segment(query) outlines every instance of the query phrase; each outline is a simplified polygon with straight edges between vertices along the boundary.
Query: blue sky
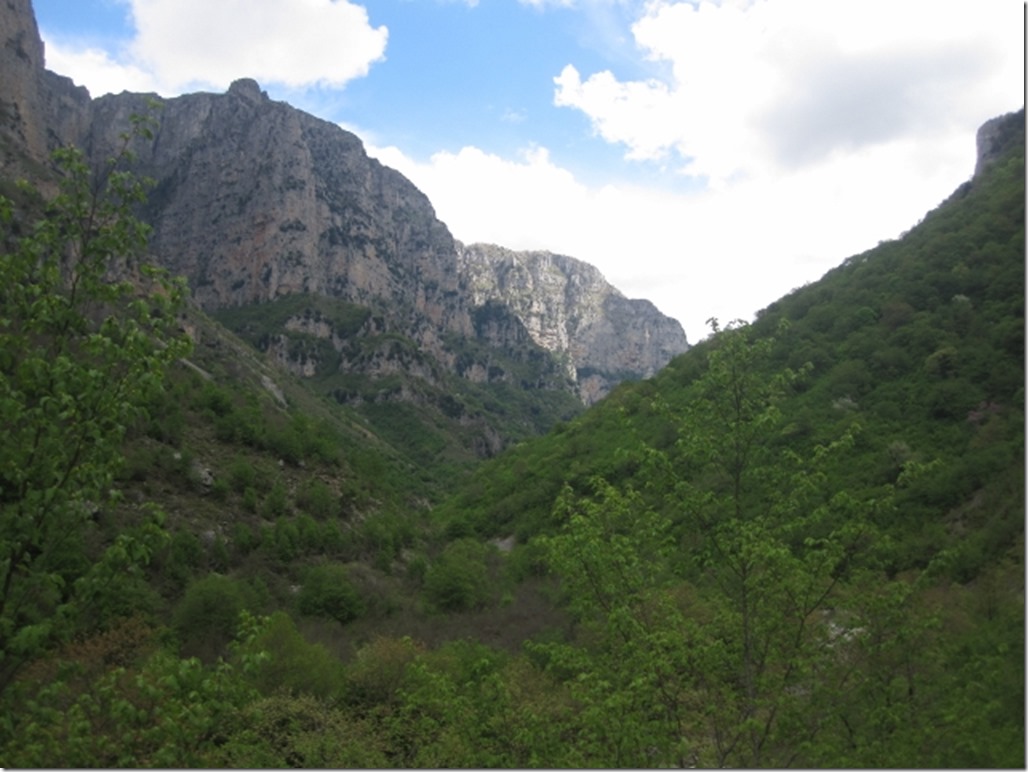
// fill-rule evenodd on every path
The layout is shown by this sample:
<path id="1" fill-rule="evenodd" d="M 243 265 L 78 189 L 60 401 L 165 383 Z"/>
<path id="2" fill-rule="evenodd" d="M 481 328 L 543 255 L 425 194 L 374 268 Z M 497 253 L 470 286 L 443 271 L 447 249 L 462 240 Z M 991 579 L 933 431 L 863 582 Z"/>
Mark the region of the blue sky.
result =
<path id="1" fill-rule="evenodd" d="M 94 96 L 111 91 L 154 91 L 168 97 L 194 90 L 223 91 L 235 77 L 255 77 L 270 94 L 359 134 L 370 154 L 401 171 L 427 193 L 457 239 L 561 252 L 594 263 L 625 295 L 648 298 L 683 323 L 690 341 L 704 338 L 706 318 L 746 318 L 798 285 L 814 280 L 847 257 L 901 234 L 972 174 L 975 132 L 984 120 L 1021 107 L 1024 97 L 1024 6 L 1013 0 L 725 0 L 721 2 L 662 0 L 33 0 L 51 68 L 87 87 Z"/>

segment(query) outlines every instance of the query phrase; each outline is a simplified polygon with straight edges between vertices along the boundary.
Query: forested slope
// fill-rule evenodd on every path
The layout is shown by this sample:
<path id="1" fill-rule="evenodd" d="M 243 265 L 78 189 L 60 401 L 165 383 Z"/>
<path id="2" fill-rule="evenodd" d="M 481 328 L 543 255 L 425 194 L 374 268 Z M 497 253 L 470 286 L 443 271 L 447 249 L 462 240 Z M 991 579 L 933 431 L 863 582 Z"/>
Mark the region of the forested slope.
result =
<path id="1" fill-rule="evenodd" d="M 772 340 L 761 377 L 789 368 L 798 375 L 778 404 L 782 425 L 762 439 L 780 451 L 809 449 L 855 430 L 859 460 L 834 470 L 848 488 L 894 483 L 908 461 L 930 466 L 901 496 L 906 517 L 892 526 L 903 531 L 904 558 L 897 556 L 897 570 L 921 565 L 947 543 L 980 567 L 984 556 L 969 557 L 983 539 L 1001 549 L 1020 527 L 1019 502 L 1024 396 L 1024 172 L 1022 127 L 1019 140 L 980 178 L 966 184 L 904 236 L 852 257 L 817 282 L 797 289 L 761 312 L 744 334 L 753 341 Z M 667 449 L 676 441 L 678 417 L 695 398 L 692 383 L 703 374 L 709 353 L 717 347 L 716 337 L 675 360 L 652 380 L 619 388 L 606 403 L 538 440 L 515 449 L 496 462 L 481 465 L 470 485 L 436 511 L 452 530 L 494 535 L 516 531 L 522 540 L 554 526 L 550 513 L 561 484 L 584 487 L 595 474 L 612 481 L 632 481 L 641 448 Z M 981 506 L 981 497 L 1003 486 L 1011 496 L 1003 507 Z M 954 514 L 965 503 L 971 511 Z"/>
<path id="2" fill-rule="evenodd" d="M 623 385 L 582 415 L 487 462 L 433 511 L 441 478 L 412 462 L 419 456 L 377 437 L 359 414 L 317 396 L 205 318 L 174 308 L 174 282 L 144 304 L 133 282 L 111 289 L 101 280 L 108 257 L 140 246 L 138 225 L 117 202 L 92 226 L 85 169 L 69 174 L 68 196 L 45 209 L 3 203 L 5 272 L 23 271 L 33 281 L 4 285 L 5 314 L 4 387 L 0 408 L 26 441 L 7 444 L 0 471 L 5 580 L 0 598 L 0 760 L 7 766 L 330 767 L 1023 767 L 1024 758 L 1024 113 L 1020 113 L 1005 151 L 901 239 L 881 244 L 765 309 L 751 325 L 728 322 L 649 381 Z M 58 267 L 69 234 L 94 258 L 85 307 Z M 107 387 L 123 374 L 130 398 L 123 409 Z M 113 344 L 124 338 L 143 356 L 135 365 Z M 85 476 L 54 480 L 54 462 Z M 33 454 L 33 436 L 47 441 L 53 454 Z M 173 320 L 191 331 L 195 346 L 188 348 Z M 113 177 L 133 199 L 131 177 Z M 40 494 L 14 496 L 16 482 Z"/>
<path id="3" fill-rule="evenodd" d="M 753 325 L 729 324 L 646 383 L 623 386 L 587 414 L 479 469 L 469 485 L 435 512 L 448 534 L 515 535 L 515 556 L 558 580 L 577 626 L 568 642 L 533 648 L 585 715 L 623 729 L 591 736 L 592 755 L 572 758 L 581 763 L 759 766 L 1021 766 L 1024 762 L 1024 112 L 1007 118 L 1013 128 L 1006 152 L 904 236 L 858 256 L 764 310 Z"/>

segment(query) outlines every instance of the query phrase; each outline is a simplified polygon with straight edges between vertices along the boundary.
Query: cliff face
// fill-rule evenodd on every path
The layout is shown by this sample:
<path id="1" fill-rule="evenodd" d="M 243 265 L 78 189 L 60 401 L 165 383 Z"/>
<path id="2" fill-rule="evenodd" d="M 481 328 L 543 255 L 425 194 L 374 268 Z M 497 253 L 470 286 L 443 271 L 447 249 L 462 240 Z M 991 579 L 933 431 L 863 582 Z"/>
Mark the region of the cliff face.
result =
<path id="1" fill-rule="evenodd" d="M 626 298 L 605 280 L 595 267 L 573 258 L 544 251 L 515 252 L 492 244 L 458 245 L 459 268 L 468 294 L 476 304 L 499 302 L 512 309 L 536 343 L 557 355 L 564 362 L 569 376 L 577 382 L 579 395 L 587 405 L 597 401 L 621 380 L 650 377 L 689 346 L 680 323 L 661 314 L 651 302 Z"/>
<path id="2" fill-rule="evenodd" d="M 985 168 L 1004 155 L 1013 146 L 1025 143 L 1025 114 L 1023 108 L 1016 112 L 990 119 L 979 128 L 976 135 L 976 164 L 973 177 L 977 178 Z"/>
<path id="3" fill-rule="evenodd" d="M 90 99 L 87 89 L 76 87 L 70 79 L 52 73 L 44 68 L 44 47 L 40 38 L 30 0 L 0 0 L 0 172 L 7 179 L 29 177 L 41 182 L 40 175 L 47 163 L 51 151 L 80 137 L 83 130 L 90 123 Z"/>
<path id="4" fill-rule="evenodd" d="M 6 179 L 23 176 L 39 179 L 53 148 L 77 144 L 96 165 L 115 154 L 134 116 L 152 114 L 157 122 L 153 141 L 135 141 L 136 171 L 156 181 L 142 216 L 153 228 L 151 251 L 159 262 L 188 280 L 196 303 L 208 313 L 304 294 L 321 296 L 373 309 L 375 322 L 355 336 L 399 335 L 410 340 L 445 371 L 477 383 L 511 377 L 510 358 L 538 369 L 537 375 L 518 377 L 536 387 L 568 389 L 565 372 L 581 399 L 591 404 L 621 379 L 649 376 L 687 346 L 680 326 L 645 301 L 627 300 L 586 263 L 547 253 L 514 253 L 495 247 L 458 245 L 437 217 L 427 197 L 404 177 L 367 156 L 359 138 L 337 126 L 269 98 L 252 79 L 238 80 L 223 94 L 199 93 L 163 100 L 153 95 L 122 93 L 92 100 L 86 90 L 44 69 L 44 52 L 29 0 L 0 0 L 0 171 Z M 344 366 L 374 377 L 385 371 L 377 358 L 347 356 L 350 341 L 310 334 L 331 342 Z M 309 359 L 294 362 L 276 350 L 297 373 L 308 374 L 320 364 Z M 410 375 L 440 384 L 437 367 L 431 376 L 411 371 Z M 552 353 L 557 361 L 546 362 L 531 350 Z M 491 351 L 501 351 L 509 364 L 501 367 Z"/>
<path id="5" fill-rule="evenodd" d="M 153 249 L 170 269 L 189 278 L 197 303 L 209 311 L 300 293 L 314 293 L 387 310 L 390 323 L 439 359 L 453 360 L 439 340 L 447 333 L 476 336 L 497 347 L 520 343 L 521 333 L 509 323 L 482 328 L 479 309 L 489 304 L 506 304 L 536 344 L 559 357 L 586 405 L 596 401 L 621 379 L 649 377 L 688 346 L 680 326 L 647 302 L 626 299 L 586 262 L 548 253 L 516 253 L 482 244 L 465 247 L 455 242 L 426 197 L 404 177 L 367 156 L 357 136 L 269 98 L 253 80 L 239 80 L 223 95 L 193 94 L 162 102 L 156 138 L 135 148 L 142 172 L 157 179 L 146 217 L 154 227 Z M 147 111 L 147 97 L 123 93 L 95 100 L 87 145 L 98 160 L 112 152 L 131 115 Z"/>
<path id="6" fill-rule="evenodd" d="M 459 296 L 454 241 L 445 226 L 436 219 L 429 200 L 404 177 L 367 156 L 359 139 L 341 128 L 268 98 L 253 80 L 239 80 L 224 94 L 191 94 L 162 102 L 156 114 L 159 123 L 154 142 L 139 143 L 136 152 L 141 172 L 157 180 L 144 217 L 154 226 L 152 249 L 166 266 L 189 279 L 196 302 L 207 311 L 269 300 L 289 294 L 313 293 L 388 310 L 389 319 L 437 354 L 442 333 L 471 334 L 470 313 Z M 147 111 L 146 96 L 124 93 L 94 100 L 92 127 L 84 143 L 94 158 L 108 156 L 132 115 Z"/>

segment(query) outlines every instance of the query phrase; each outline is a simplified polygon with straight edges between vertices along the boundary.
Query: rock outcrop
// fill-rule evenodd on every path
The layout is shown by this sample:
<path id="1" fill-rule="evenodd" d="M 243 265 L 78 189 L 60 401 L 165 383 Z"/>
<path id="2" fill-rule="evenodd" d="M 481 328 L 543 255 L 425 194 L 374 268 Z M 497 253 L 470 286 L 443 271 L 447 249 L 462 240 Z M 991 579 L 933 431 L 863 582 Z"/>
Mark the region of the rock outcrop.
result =
<path id="1" fill-rule="evenodd" d="M 196 301 L 207 311 L 310 292 L 382 309 L 392 325 L 444 362 L 450 355 L 440 341 L 448 334 L 482 335 L 479 309 L 490 303 L 507 305 L 528 331 L 533 342 L 559 357 L 586 405 L 596 401 L 620 380 L 648 377 L 688 347 L 680 324 L 660 314 L 650 302 L 625 299 L 590 264 L 549 253 L 515 253 L 496 247 L 459 245 L 437 218 L 429 200 L 403 176 L 367 156 L 360 139 L 338 127 L 269 98 L 253 80 L 239 80 L 224 94 L 191 94 L 162 102 L 156 138 L 135 148 L 142 172 L 156 179 L 146 217 L 154 227 L 153 249 L 167 267 L 190 279 Z M 92 128 L 84 142 L 95 158 L 111 154 L 131 115 L 146 112 L 148 96 L 123 94 L 94 100 Z M 494 324 L 484 338 L 497 347 L 520 342 L 521 333 L 505 323 L 503 337 Z"/>
<path id="2" fill-rule="evenodd" d="M 429 199 L 401 174 L 368 157 L 358 136 L 269 97 L 253 79 L 238 79 L 224 94 L 196 93 L 169 99 L 127 92 L 91 99 L 86 90 L 44 69 L 44 52 L 29 0 L 0 0 L 0 160 L 3 177 L 36 176 L 54 148 L 67 143 L 82 147 L 93 164 L 101 164 L 119 149 L 134 117 L 152 113 L 157 122 L 153 138 L 133 142 L 137 172 L 156 181 L 141 216 L 153 227 L 151 252 L 160 263 L 188 280 L 196 304 L 210 312 L 309 293 L 371 308 L 378 323 L 373 333 L 403 336 L 448 372 L 479 382 L 502 370 L 484 350 L 511 348 L 521 363 L 542 362 L 529 349 L 539 348 L 557 357 L 524 382 L 566 389 L 565 371 L 583 401 L 593 403 L 619 380 L 649 376 L 687 347 L 681 327 L 645 301 L 627 300 L 586 263 L 547 253 L 513 253 L 497 248 L 459 245 L 436 216 Z M 373 377 L 388 370 L 381 357 L 344 358 L 343 366 L 368 368 Z M 293 362 L 299 374 L 319 369 L 317 361 Z M 478 341 L 474 362 L 457 339 Z"/>
<path id="3" fill-rule="evenodd" d="M 982 125 L 976 133 L 976 163 L 973 177 L 977 178 L 986 167 L 1005 154 L 1010 147 L 1017 144 L 1023 144 L 1025 140 L 1025 115 L 1023 107 L 1021 110 L 991 119 Z"/>
<path id="4" fill-rule="evenodd" d="M 52 73 L 44 68 L 44 46 L 40 37 L 30 0 L 0 0 L 0 174 L 7 179 L 30 177 L 42 183 L 41 172 L 46 166 L 51 152 L 61 146 L 77 140 L 90 121 L 90 98 L 87 89 L 77 86 L 68 78 Z"/>
<path id="5" fill-rule="evenodd" d="M 466 246 L 458 245 L 459 267 L 467 293 L 477 305 L 492 302 L 505 304 L 524 325 L 534 342 L 557 355 L 565 365 L 569 376 L 578 384 L 579 395 L 587 405 L 597 401 L 621 380 L 651 377 L 673 357 L 689 348 L 680 324 L 659 312 L 648 300 L 629 299 L 608 283 L 596 267 L 576 259 L 544 251 L 514 251 L 486 243 Z"/>
<path id="6" fill-rule="evenodd" d="M 454 241 L 425 196 L 404 177 L 367 156 L 359 138 L 337 126 L 269 98 L 253 80 L 239 80 L 224 94 L 197 93 L 161 101 L 154 141 L 141 142 L 134 148 L 140 171 L 156 181 L 143 216 L 154 227 L 151 248 L 165 266 L 189 279 L 196 302 L 206 311 L 266 301 L 290 294 L 315 293 L 385 310 L 394 328 L 402 329 L 435 355 L 443 355 L 439 341 L 444 333 L 471 334 L 470 313 L 460 296 Z M 92 126 L 83 143 L 93 158 L 109 156 L 132 115 L 146 113 L 150 96 L 124 93 L 94 99 Z"/>

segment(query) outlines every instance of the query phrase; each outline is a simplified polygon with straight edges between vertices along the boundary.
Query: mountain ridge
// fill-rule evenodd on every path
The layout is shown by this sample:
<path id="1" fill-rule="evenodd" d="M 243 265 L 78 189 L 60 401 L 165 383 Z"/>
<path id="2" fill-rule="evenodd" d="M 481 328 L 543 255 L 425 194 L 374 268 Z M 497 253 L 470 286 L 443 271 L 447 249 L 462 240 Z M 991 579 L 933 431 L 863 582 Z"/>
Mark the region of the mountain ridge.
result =
<path id="1" fill-rule="evenodd" d="M 673 357 L 689 348 L 679 325 L 658 312 L 649 300 L 627 298 L 607 281 L 596 267 L 575 258 L 544 250 L 518 251 L 491 244 L 478 243 L 467 245 L 458 242 L 458 260 L 461 273 L 475 302 L 485 302 L 498 299 L 512 309 L 537 344 L 562 356 L 568 374 L 578 385 L 578 393 L 587 405 L 595 403 L 621 380 L 651 377 Z"/>
<path id="2" fill-rule="evenodd" d="M 403 334 L 450 372 L 475 371 L 458 366 L 462 356 L 446 339 L 476 337 L 475 317 L 481 307 L 506 303 L 498 289 L 484 293 L 480 276 L 471 300 L 460 266 L 457 243 L 424 194 L 398 172 L 367 156 L 360 138 L 337 125 L 272 99 L 250 78 L 237 79 L 224 94 L 198 93 L 169 98 L 125 92 L 90 98 L 87 90 L 44 68 L 44 52 L 29 0 L 6 0 L 0 7 L 0 33 L 5 41 L 0 96 L 6 164 L 14 172 L 39 176 L 10 149 L 21 147 L 35 164 L 46 165 L 49 152 L 64 143 L 82 147 L 97 167 L 112 155 L 134 117 L 154 112 L 154 141 L 133 141 L 138 172 L 156 181 L 141 217 L 153 227 L 151 250 L 158 262 L 188 280 L 196 304 L 207 312 L 271 300 L 292 294 L 317 294 L 369 307 L 382 316 L 388 332 Z M 682 327 L 649 304 L 622 304 L 614 310 L 620 321 L 607 327 L 624 339 L 575 341 L 578 349 L 599 345 L 605 363 L 603 376 L 578 385 L 578 369 L 566 369 L 574 392 L 587 404 L 601 397 L 620 379 L 647 377 L 688 345 Z M 519 345 L 521 334 L 507 326 L 512 339 L 501 339 L 494 328 L 488 346 Z M 547 348 L 561 366 L 566 350 Z M 531 336 L 545 350 L 546 338 Z M 621 323 L 638 315 L 638 324 Z M 594 284 L 605 297 L 610 290 Z"/>

